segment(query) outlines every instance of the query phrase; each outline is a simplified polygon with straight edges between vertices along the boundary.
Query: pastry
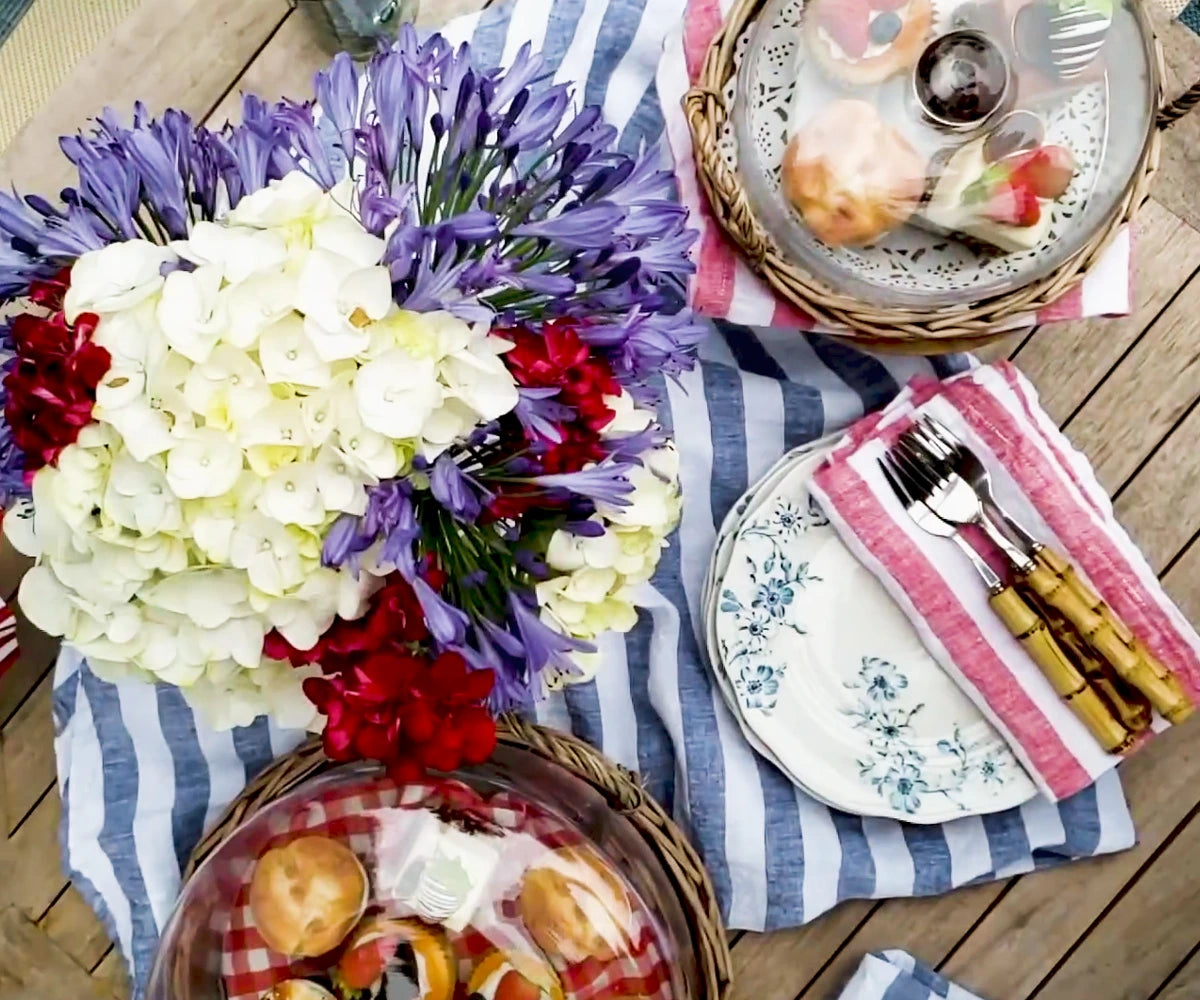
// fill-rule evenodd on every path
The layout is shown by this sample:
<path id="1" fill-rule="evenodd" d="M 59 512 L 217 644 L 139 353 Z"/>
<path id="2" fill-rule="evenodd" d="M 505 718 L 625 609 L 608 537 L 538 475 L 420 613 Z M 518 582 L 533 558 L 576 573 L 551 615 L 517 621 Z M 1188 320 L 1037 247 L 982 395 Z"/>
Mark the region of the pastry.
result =
<path id="1" fill-rule="evenodd" d="M 292 979 L 278 984 L 263 994 L 260 1000 L 337 1000 L 333 993 L 314 981 L 301 979 Z"/>
<path id="2" fill-rule="evenodd" d="M 320 836 L 307 836 L 266 852 L 257 862 L 250 885 L 249 904 L 257 929 L 270 948 L 289 956 L 313 957 L 325 954 L 339 945 L 362 916 L 368 896 L 368 878 L 358 858 L 340 842 Z"/>
<path id="3" fill-rule="evenodd" d="M 563 988 L 555 971 L 542 960 L 526 953 L 506 953 L 496 950 L 486 954 L 473 971 L 468 982 L 467 990 L 469 998 L 483 1000 L 564 1000 Z"/>
<path id="4" fill-rule="evenodd" d="M 930 0 L 813 0 L 805 7 L 804 26 L 809 51 L 820 67 L 835 80 L 857 86 L 876 84 L 914 65 L 927 41 L 932 26 L 932 10 Z"/>
<path id="5" fill-rule="evenodd" d="M 628 950 L 633 916 L 631 899 L 620 878 L 597 854 L 582 848 L 562 848 L 553 852 L 525 873 L 518 901 L 519 915 L 536 944 L 548 955 L 573 966 L 590 958 L 605 962 Z"/>
<path id="6" fill-rule="evenodd" d="M 383 918 L 367 919 L 355 930 L 333 973 L 334 983 L 340 995 L 354 996 L 358 1000 L 385 998 L 389 1000 L 451 1000 L 457 981 L 456 963 L 447 940 L 443 933 L 416 920 Z"/>
<path id="7" fill-rule="evenodd" d="M 1050 204 L 1065 194 L 1075 173 L 1075 163 L 1069 150 L 1059 146 L 1045 145 L 1013 154 L 991 163 L 985 155 L 987 140 L 985 136 L 963 146 L 950 156 L 920 214 L 921 220 L 939 230 L 959 232 L 1008 252 L 1029 250 L 1040 244 L 1049 234 L 1052 214 Z"/>
<path id="8" fill-rule="evenodd" d="M 916 208 L 925 189 L 926 164 L 902 135 L 884 122 L 871 104 L 857 100 L 839 100 L 827 106 L 794 134 L 786 150 L 782 167 L 782 192 L 817 237 L 833 247 L 869 243 L 905 222 Z"/>

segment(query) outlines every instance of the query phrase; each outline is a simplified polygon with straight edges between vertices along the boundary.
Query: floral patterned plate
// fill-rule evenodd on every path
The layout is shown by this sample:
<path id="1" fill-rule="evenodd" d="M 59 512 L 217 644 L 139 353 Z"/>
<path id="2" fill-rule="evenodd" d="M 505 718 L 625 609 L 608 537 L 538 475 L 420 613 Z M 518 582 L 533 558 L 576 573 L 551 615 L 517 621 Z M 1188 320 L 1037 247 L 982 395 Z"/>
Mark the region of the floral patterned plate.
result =
<path id="1" fill-rule="evenodd" d="M 995 812 L 1018 805 L 1037 794 L 1034 786 L 999 735 L 928 654 L 907 619 L 876 580 L 850 553 L 808 493 L 807 481 L 825 454 L 823 450 L 798 457 L 772 487 L 755 493 L 731 542 L 717 550 L 726 568 L 715 567 L 711 599 L 716 665 L 735 695 L 741 720 L 793 780 L 818 798 L 845 811 L 922 823 L 939 823 L 965 815 Z"/>
<path id="2" fill-rule="evenodd" d="M 744 736 L 753 749 L 775 766 L 797 785 L 803 785 L 758 737 L 743 718 L 737 693 L 731 681 L 718 666 L 718 642 L 715 629 L 717 603 L 720 598 L 718 584 L 726 571 L 739 526 L 789 473 L 795 464 L 807 456 L 819 452 L 822 456 L 839 436 L 834 435 L 799 447 L 786 454 L 756 483 L 748 489 L 729 512 L 720 527 L 701 598 L 705 622 L 706 653 L 714 680 Z M 810 789 L 804 788 L 807 793 L 819 799 Z"/>

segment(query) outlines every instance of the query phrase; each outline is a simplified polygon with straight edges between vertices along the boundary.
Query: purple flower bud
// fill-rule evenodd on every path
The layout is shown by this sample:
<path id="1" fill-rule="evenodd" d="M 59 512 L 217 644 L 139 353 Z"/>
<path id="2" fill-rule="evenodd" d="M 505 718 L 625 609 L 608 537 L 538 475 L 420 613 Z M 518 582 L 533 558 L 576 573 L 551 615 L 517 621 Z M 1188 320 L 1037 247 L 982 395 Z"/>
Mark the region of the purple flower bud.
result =
<path id="1" fill-rule="evenodd" d="M 453 514 L 456 519 L 465 523 L 474 523 L 481 512 L 480 492 L 484 492 L 474 480 L 464 472 L 449 454 L 443 452 L 434 464 L 430 477 L 430 487 L 431 491 L 440 504 Z"/>
<path id="2" fill-rule="evenodd" d="M 461 644 L 465 637 L 466 630 L 470 622 L 466 614 L 461 610 L 449 604 L 422 578 L 418 575 L 410 582 L 421 605 L 428 628 L 434 640 L 443 646 Z"/>
<path id="3" fill-rule="evenodd" d="M 566 212 L 556 217 L 539 222 L 523 224 L 512 231 L 518 235 L 539 237 L 557 242 L 566 246 L 584 249 L 600 249 L 608 247 L 613 239 L 615 230 L 624 218 L 624 212 L 615 206 L 602 203 Z"/>
<path id="4" fill-rule="evenodd" d="M 577 668 L 569 654 L 578 651 L 594 651 L 595 647 L 588 643 L 563 635 L 544 623 L 516 592 L 509 594 L 511 617 L 524 649 L 525 658 L 531 674 L 535 675 L 548 667 L 574 672 Z"/>

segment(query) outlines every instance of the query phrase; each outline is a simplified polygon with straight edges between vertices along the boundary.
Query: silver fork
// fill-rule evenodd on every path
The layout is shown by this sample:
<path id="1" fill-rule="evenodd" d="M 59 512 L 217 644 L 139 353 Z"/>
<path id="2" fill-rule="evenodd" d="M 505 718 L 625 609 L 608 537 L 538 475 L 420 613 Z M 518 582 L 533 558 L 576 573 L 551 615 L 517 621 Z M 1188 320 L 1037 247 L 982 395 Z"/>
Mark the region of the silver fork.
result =
<path id="1" fill-rule="evenodd" d="M 927 504 L 918 498 L 924 491 L 905 470 L 901 468 L 893 454 L 885 453 L 884 457 L 878 460 L 882 472 L 911 519 L 924 531 L 934 536 L 949 539 L 955 542 L 972 563 L 991 594 L 999 593 L 1004 585 L 1001 579 L 967 541 L 960 534 L 958 528 L 939 517 Z"/>
<path id="2" fill-rule="evenodd" d="M 980 497 L 967 481 L 936 455 L 932 455 L 917 435 L 907 432 L 894 444 L 893 453 L 897 461 L 919 487 L 932 511 L 942 519 L 958 526 L 971 524 L 979 527 L 1019 573 L 1026 574 L 1035 567 L 1034 560 L 1018 547 L 986 517 Z"/>
<path id="3" fill-rule="evenodd" d="M 1025 529 L 998 501 L 993 490 L 988 469 L 974 452 L 946 426 L 935 418 L 928 415 L 922 415 L 916 426 L 917 436 L 929 450 L 953 465 L 954 469 L 963 477 L 979 496 L 984 505 L 996 513 L 1014 538 L 1027 554 L 1034 557 L 1043 545 Z"/>
<path id="4" fill-rule="evenodd" d="M 923 530 L 934 536 L 953 540 L 970 560 L 987 586 L 990 607 L 1038 667 L 1054 689 L 1107 752 L 1122 753 L 1132 745 L 1133 735 L 1079 672 L 1035 609 L 1011 586 L 1006 585 L 959 532 L 957 525 L 939 516 L 929 493 L 931 485 L 940 490 L 936 482 L 900 448 L 898 442 L 879 462 L 882 472 L 912 520 Z"/>

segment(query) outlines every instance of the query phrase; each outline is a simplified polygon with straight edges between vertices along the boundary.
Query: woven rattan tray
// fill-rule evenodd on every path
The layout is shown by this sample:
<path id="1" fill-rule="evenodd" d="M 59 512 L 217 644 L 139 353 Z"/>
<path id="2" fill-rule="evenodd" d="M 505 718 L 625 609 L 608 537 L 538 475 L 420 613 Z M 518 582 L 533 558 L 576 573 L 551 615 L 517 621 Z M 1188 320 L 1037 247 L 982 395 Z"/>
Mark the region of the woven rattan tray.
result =
<path id="1" fill-rule="evenodd" d="M 1164 104 L 1160 82 L 1158 126 L 1143 152 L 1132 181 L 1106 223 L 1082 247 L 1051 274 L 1020 289 L 970 304 L 927 310 L 879 307 L 833 290 L 785 257 L 754 215 L 741 182 L 720 151 L 719 144 L 731 110 L 725 99 L 727 86 L 735 74 L 735 52 L 741 39 L 752 27 L 768 0 L 736 0 L 709 48 L 695 86 L 685 95 L 684 106 L 692 136 L 699 181 L 721 226 L 751 266 L 776 292 L 824 325 L 846 328 L 843 336 L 861 345 L 910 353 L 937 353 L 975 348 L 1010 333 L 1013 318 L 1034 313 L 1059 299 L 1085 278 L 1123 226 L 1131 222 L 1149 196 L 1149 186 L 1158 166 L 1162 132 L 1200 102 L 1200 82 L 1171 104 Z M 1163 79 L 1161 46 L 1155 37 L 1154 46 L 1159 65 L 1158 81 Z"/>
<path id="2" fill-rule="evenodd" d="M 615 811 L 628 821 L 648 844 L 675 889 L 688 922 L 697 964 L 700 995 L 686 1000 L 723 1000 L 730 988 L 731 966 L 726 934 L 709 877 L 692 846 L 660 805 L 644 792 L 635 776 L 576 738 L 531 724 L 513 716 L 500 721 L 499 738 L 501 745 L 539 755 L 594 787 Z M 258 811 L 333 765 L 323 754 L 319 739 L 313 738 L 293 752 L 278 759 L 249 784 L 194 851 L 183 874 L 186 882 L 201 863 Z"/>

